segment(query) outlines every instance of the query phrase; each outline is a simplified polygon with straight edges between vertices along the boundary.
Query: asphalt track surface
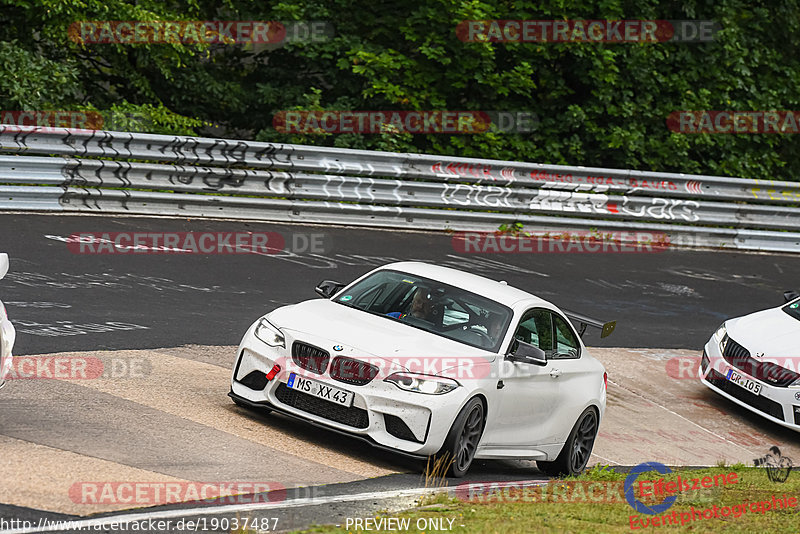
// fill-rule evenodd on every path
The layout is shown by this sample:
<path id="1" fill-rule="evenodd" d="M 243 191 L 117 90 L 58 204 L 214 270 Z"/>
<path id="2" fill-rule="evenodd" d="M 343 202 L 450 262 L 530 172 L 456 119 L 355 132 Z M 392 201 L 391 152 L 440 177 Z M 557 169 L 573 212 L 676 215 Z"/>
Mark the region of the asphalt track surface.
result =
<path id="1" fill-rule="evenodd" d="M 696 357 L 710 334 L 725 318 L 780 304 L 783 290 L 797 287 L 797 256 L 675 250 L 643 254 L 458 254 L 449 236 L 441 234 L 225 221 L 0 214 L 0 250 L 11 255 L 11 272 L 0 284 L 0 294 L 18 330 L 15 354 L 102 360 L 105 374 L 93 380 L 14 380 L 1 392 L 0 445 L 1 450 L 0 519 L 71 518 L 117 513 L 131 505 L 98 506 L 70 498 L 70 488 L 85 481 L 272 481 L 290 488 L 281 506 L 263 509 L 261 517 L 279 517 L 278 531 L 408 506 L 416 496 L 383 493 L 400 489 L 418 490 L 422 484 L 418 464 L 282 416 L 252 413 L 234 406 L 225 395 L 238 338 L 255 318 L 280 305 L 315 297 L 313 286 L 324 278 L 346 282 L 381 264 L 396 260 L 417 259 L 468 270 L 527 289 L 561 306 L 619 323 L 613 337 L 602 340 L 593 332 L 585 339 L 609 371 L 609 405 L 591 462 L 631 466 L 646 460 L 676 465 L 710 465 L 719 460 L 749 462 L 777 443 L 788 457 L 800 458 L 797 434 L 767 422 L 712 394 L 693 380 L 670 376 L 670 360 Z M 73 254 L 62 239 L 76 232 L 158 232 L 205 231 L 279 232 L 287 243 L 319 235 L 325 251 L 255 255 Z M 470 472 L 470 480 L 544 480 L 532 462 L 478 462 Z M 164 515 L 202 516 L 187 504 L 145 508 Z M 295 506 L 284 503 L 310 496 L 326 499 Z M 335 501 L 355 494 L 364 498 L 356 503 Z M 235 517 L 240 511 L 218 511 L 214 517 Z"/>
<path id="2" fill-rule="evenodd" d="M 235 345 L 253 319 L 281 305 L 315 298 L 314 285 L 324 278 L 347 282 L 377 266 L 395 260 L 417 259 L 472 271 L 530 291 L 564 308 L 606 320 L 617 319 L 618 330 L 604 341 L 592 332 L 586 338 L 588 344 L 602 346 L 699 349 L 722 320 L 782 303 L 782 290 L 800 287 L 800 261 L 797 257 L 710 251 L 669 250 L 657 253 L 624 253 L 460 254 L 454 249 L 450 235 L 370 229 L 157 218 L 119 218 L 88 216 L 0 215 L 0 250 L 10 253 L 12 270 L 0 284 L 1 295 L 19 332 L 16 354 L 39 354 L 68 351 L 154 348 L 184 345 Z M 297 253 L 257 255 L 133 254 L 75 254 L 62 240 L 75 232 L 124 232 L 243 231 L 280 233 L 287 244 L 297 240 Z M 80 325 L 112 322 L 139 326 L 134 329 L 87 333 Z M 301 250 L 305 236 L 321 235 L 326 251 L 320 255 Z"/>

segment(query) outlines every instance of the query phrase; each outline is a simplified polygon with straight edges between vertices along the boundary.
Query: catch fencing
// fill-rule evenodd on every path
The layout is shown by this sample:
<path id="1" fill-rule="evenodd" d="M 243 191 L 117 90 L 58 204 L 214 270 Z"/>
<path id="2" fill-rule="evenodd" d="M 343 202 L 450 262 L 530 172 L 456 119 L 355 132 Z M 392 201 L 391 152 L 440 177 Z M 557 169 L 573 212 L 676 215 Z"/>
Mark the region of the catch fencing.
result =
<path id="1" fill-rule="evenodd" d="M 800 183 L 584 167 L 576 167 L 419 154 L 381 152 L 284 144 L 119 132 L 32 127 L 0 126 L 0 210 L 162 215 L 357 225 L 412 229 L 492 232 L 505 225 L 540 235 L 574 232 L 655 232 L 666 235 L 672 245 L 792 252 L 800 252 Z"/>

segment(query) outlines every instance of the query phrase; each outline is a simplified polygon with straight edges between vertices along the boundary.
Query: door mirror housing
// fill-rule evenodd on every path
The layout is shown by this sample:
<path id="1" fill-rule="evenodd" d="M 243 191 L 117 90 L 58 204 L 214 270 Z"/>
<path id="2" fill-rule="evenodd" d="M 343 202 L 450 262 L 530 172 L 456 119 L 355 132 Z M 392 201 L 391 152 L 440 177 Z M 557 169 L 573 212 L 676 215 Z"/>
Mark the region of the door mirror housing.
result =
<path id="1" fill-rule="evenodd" d="M 541 349 L 529 343 L 517 340 L 516 339 L 510 351 L 506 356 L 506 360 L 534 365 L 545 366 L 547 363 L 546 353 Z"/>
<path id="2" fill-rule="evenodd" d="M 785 303 L 787 303 L 799 297 L 800 297 L 800 291 L 794 290 L 788 290 L 783 292 Z M 0 266 L 0 273 L 2 273 L 2 269 Z M 1 275 L 0 275 L 1 278 L 3 276 Z"/>
<path id="3" fill-rule="evenodd" d="M 329 299 L 345 286 L 345 284 L 330 280 L 326 280 L 319 283 L 315 288 L 316 293 L 324 298 Z"/>

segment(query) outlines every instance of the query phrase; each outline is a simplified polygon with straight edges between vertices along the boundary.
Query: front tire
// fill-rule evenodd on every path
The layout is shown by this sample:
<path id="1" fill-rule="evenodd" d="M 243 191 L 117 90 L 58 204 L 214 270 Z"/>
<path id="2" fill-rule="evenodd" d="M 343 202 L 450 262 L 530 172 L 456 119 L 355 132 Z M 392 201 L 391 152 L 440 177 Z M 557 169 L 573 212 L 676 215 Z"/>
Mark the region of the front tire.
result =
<path id="1" fill-rule="evenodd" d="M 435 461 L 449 462 L 448 473 L 451 477 L 460 478 L 466 474 L 474 458 L 485 424 L 485 412 L 483 404 L 478 397 L 471 399 L 458 414 L 449 432 L 441 449 L 435 456 Z"/>
<path id="2" fill-rule="evenodd" d="M 588 462 L 598 430 L 598 418 L 594 407 L 588 407 L 581 415 L 570 433 L 568 438 L 557 458 L 553 461 L 537 461 L 537 467 L 548 476 L 563 476 L 567 475 L 576 476 L 582 472 Z"/>

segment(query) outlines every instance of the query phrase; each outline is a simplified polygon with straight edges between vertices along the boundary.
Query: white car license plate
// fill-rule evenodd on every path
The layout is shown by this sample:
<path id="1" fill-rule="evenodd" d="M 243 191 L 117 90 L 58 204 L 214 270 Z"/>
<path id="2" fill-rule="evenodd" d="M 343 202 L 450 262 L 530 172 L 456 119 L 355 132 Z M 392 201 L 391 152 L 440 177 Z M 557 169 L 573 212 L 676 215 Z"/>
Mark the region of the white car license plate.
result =
<path id="1" fill-rule="evenodd" d="M 354 393 L 350 392 L 322 383 L 318 381 L 300 376 L 295 373 L 291 373 L 287 385 L 288 387 L 314 396 L 349 408 L 353 403 Z"/>
<path id="2" fill-rule="evenodd" d="M 750 379 L 745 378 L 740 374 L 732 370 L 734 369 L 729 369 L 725 377 L 730 381 L 747 390 L 756 395 L 760 395 L 761 389 L 761 385 Z"/>

